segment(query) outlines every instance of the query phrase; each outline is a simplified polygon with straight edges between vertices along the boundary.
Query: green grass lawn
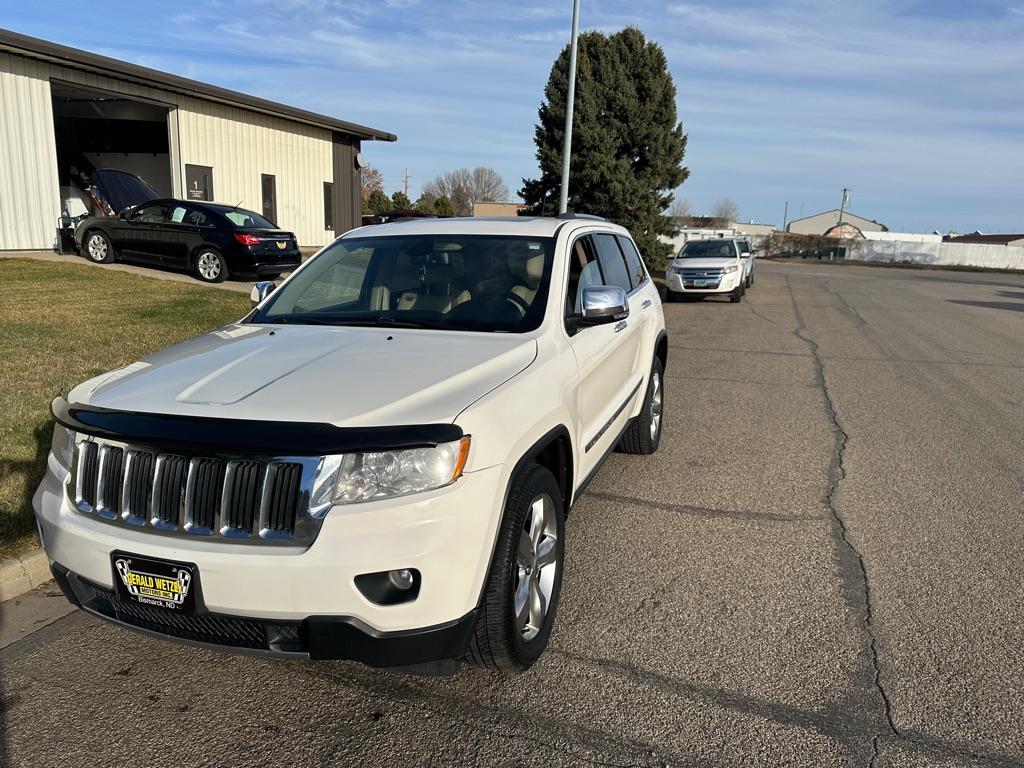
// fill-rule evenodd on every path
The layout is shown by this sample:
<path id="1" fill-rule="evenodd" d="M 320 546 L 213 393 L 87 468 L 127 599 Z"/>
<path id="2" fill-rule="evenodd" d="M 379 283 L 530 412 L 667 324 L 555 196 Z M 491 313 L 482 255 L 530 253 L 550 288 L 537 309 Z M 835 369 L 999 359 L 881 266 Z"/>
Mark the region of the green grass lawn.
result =
<path id="1" fill-rule="evenodd" d="M 30 500 L 44 472 L 52 431 L 50 402 L 90 376 L 133 362 L 161 348 L 240 318 L 250 307 L 246 294 L 82 265 L 7 258 L 0 261 L 0 281 L 4 294 L 0 307 L 0 558 L 11 555 L 34 544 L 36 534 Z"/>

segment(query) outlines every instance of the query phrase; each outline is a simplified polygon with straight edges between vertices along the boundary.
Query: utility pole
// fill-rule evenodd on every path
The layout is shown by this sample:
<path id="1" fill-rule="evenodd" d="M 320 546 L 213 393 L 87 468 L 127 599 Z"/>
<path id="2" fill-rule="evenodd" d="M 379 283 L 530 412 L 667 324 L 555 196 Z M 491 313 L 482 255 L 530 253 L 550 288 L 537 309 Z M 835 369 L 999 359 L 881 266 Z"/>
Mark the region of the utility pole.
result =
<path id="1" fill-rule="evenodd" d="M 580 0 L 574 0 L 573 8 L 567 95 L 563 150 L 559 213 L 567 213 L 569 175 L 570 169 L 571 143 L 575 90 L 579 10 Z"/>
<path id="2" fill-rule="evenodd" d="M 403 185 L 404 195 L 408 198 L 409 188 L 409 182 L 410 178 L 409 169 L 407 168 L 405 169 Z"/>
<path id="3" fill-rule="evenodd" d="M 782 231 L 785 231 L 788 221 L 788 199 L 785 203 L 784 214 L 784 219 L 783 224 Z"/>
<path id="4" fill-rule="evenodd" d="M 836 226 L 842 225 L 843 221 L 843 215 L 845 207 L 848 203 L 849 195 L 849 189 L 843 188 L 842 194 L 842 198 L 838 221 Z"/>

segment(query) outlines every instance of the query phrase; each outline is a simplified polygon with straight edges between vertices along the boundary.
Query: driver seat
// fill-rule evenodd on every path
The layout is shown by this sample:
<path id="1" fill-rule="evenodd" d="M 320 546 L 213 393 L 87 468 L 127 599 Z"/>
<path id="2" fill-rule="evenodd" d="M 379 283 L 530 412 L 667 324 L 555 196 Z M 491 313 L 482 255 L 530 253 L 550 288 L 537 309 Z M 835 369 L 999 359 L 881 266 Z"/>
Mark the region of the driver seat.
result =
<path id="1" fill-rule="evenodd" d="M 511 247 L 509 257 L 510 267 L 517 280 L 517 284 L 511 288 L 511 292 L 521 298 L 527 305 L 531 305 L 538 291 L 544 268 L 544 251 L 539 249 L 534 251 L 529 249 L 527 245 L 518 243 Z"/>

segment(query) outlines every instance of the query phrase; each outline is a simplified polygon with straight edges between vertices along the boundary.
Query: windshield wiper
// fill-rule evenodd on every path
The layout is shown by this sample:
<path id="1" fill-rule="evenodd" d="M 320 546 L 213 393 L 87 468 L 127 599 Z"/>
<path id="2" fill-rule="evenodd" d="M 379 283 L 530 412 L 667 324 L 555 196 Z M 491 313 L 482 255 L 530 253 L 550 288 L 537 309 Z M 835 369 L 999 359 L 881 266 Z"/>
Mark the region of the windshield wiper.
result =
<path id="1" fill-rule="evenodd" d="M 332 320 L 311 316 L 304 314 L 294 314 L 290 315 L 283 315 L 267 318 L 261 321 L 268 324 L 296 324 L 319 325 L 337 325 L 338 323 Z"/>
<path id="2" fill-rule="evenodd" d="M 415 328 L 424 329 L 446 329 L 451 330 L 452 326 L 445 323 L 435 321 L 409 318 L 397 318 L 391 315 L 363 316 L 320 316 L 310 313 L 297 313 L 268 318 L 262 322 L 269 323 L 323 325 L 337 326 Z"/>
<path id="3" fill-rule="evenodd" d="M 452 329 L 449 324 L 441 322 L 428 320 L 409 318 L 398 318 L 391 315 L 380 315 L 380 316 L 365 319 L 365 325 L 405 328 L 446 329 Z"/>

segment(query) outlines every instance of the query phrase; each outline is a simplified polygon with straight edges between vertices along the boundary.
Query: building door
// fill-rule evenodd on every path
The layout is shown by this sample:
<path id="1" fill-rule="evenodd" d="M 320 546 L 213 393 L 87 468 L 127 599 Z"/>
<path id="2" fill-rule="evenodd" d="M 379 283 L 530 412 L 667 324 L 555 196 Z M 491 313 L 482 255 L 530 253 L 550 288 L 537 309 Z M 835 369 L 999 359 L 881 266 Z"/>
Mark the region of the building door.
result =
<path id="1" fill-rule="evenodd" d="M 261 174 L 262 198 L 262 216 L 277 225 L 276 204 L 276 176 L 268 174 Z"/>
<path id="2" fill-rule="evenodd" d="M 213 167 L 185 164 L 186 184 L 186 199 L 190 200 L 207 201 L 213 201 Z"/>

